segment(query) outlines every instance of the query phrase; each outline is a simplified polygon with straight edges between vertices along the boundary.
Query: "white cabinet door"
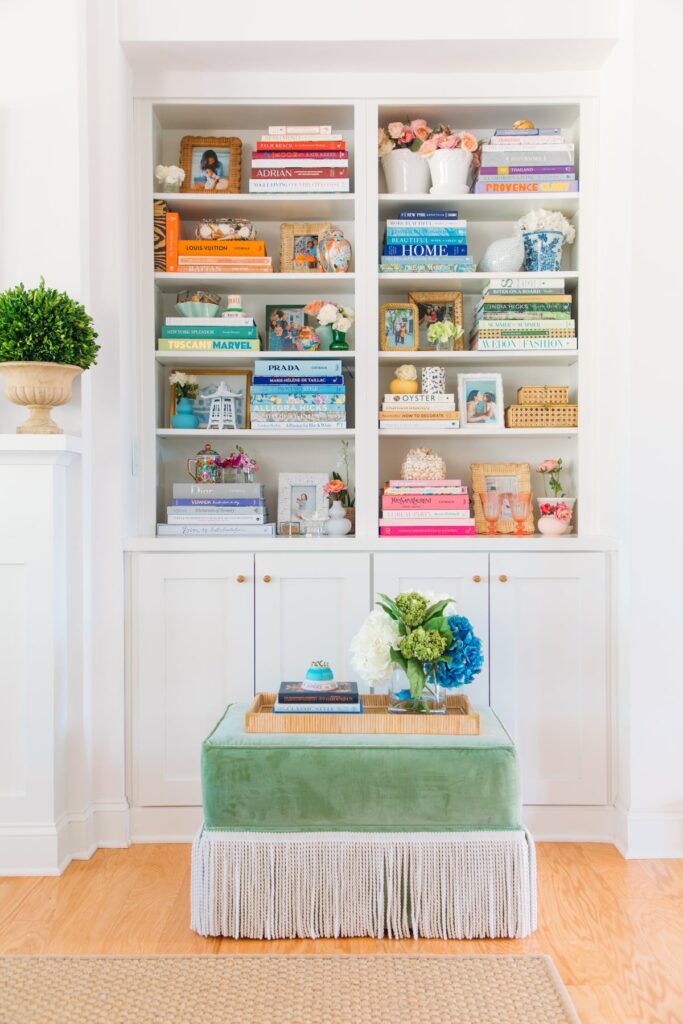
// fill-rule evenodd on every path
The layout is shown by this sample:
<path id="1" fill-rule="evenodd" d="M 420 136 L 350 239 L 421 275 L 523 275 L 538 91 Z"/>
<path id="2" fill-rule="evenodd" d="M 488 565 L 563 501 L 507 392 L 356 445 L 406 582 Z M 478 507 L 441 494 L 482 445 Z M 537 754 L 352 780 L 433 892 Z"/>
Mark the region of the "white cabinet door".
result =
<path id="1" fill-rule="evenodd" d="M 488 654 L 489 632 L 488 603 L 488 554 L 462 554 L 445 552 L 435 553 L 381 553 L 374 556 L 374 599 L 381 592 L 393 597 L 399 592 L 415 590 L 429 590 L 439 594 L 449 594 L 456 601 L 459 614 L 466 616 L 472 624 L 475 634 L 481 639 L 484 656 L 484 667 L 473 683 L 464 689 L 474 704 L 489 704 L 489 675 Z"/>
<path id="2" fill-rule="evenodd" d="M 367 554 L 277 552 L 256 554 L 256 640 L 255 645 L 256 685 L 257 691 L 276 691 L 281 681 L 302 679 L 311 660 L 323 659 L 328 660 L 337 678 L 351 680 L 355 678 L 350 666 L 349 642 L 360 627 L 370 608 L 370 560 Z"/>
<path id="3" fill-rule="evenodd" d="M 201 744 L 220 717 L 228 703 L 253 697 L 253 651 L 254 599 L 252 554 L 172 554 L 141 554 L 133 557 L 132 645 L 132 672 L 134 799 L 137 805 L 201 805 L 200 768 Z"/>
<path id="4" fill-rule="evenodd" d="M 491 553 L 491 703 L 518 745 L 521 763 L 523 799 L 526 804 L 603 804 L 608 802 L 607 632 L 607 600 L 604 556 L 597 553 L 567 553 L 549 554 Z"/>

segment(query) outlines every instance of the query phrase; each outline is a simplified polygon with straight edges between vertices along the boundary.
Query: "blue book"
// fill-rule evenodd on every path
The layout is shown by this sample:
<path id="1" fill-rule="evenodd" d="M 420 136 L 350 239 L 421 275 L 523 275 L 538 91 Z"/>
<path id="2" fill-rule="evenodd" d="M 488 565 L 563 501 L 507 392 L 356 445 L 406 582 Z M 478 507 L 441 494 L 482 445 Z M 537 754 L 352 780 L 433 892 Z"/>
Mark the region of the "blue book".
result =
<path id="1" fill-rule="evenodd" d="M 403 245 L 393 244 L 384 245 L 383 250 L 383 255 L 390 256 L 456 256 L 467 255 L 467 244 L 457 245 L 437 243 L 416 243 L 414 244 L 407 244 Z"/>
<path id="2" fill-rule="evenodd" d="M 321 384 L 330 385 L 340 385 L 344 383 L 343 375 L 335 376 L 290 376 L 271 375 L 267 376 L 254 376 L 252 383 L 252 389 L 259 385 L 288 385 L 292 386 Z"/>
<path id="3" fill-rule="evenodd" d="M 406 210 L 399 213 L 399 217 L 404 220 L 421 219 L 433 219 L 454 220 L 458 219 L 458 211 L 442 211 L 430 210 L 424 211 Z"/>
<path id="4" fill-rule="evenodd" d="M 342 363 L 340 359 L 332 358 L 298 359 L 300 358 L 278 355 L 271 357 L 262 357 L 255 360 L 254 367 L 254 374 L 264 376 L 294 376 L 309 375 L 330 377 L 342 375 Z"/>
<path id="5" fill-rule="evenodd" d="M 188 505 L 192 506 L 199 505 L 222 506 L 229 508 L 250 507 L 263 506 L 263 499 L 259 497 L 254 498 L 225 498 L 217 499 L 213 498 L 200 500 L 177 498 L 172 499 L 172 505 Z"/>
<path id="6" fill-rule="evenodd" d="M 424 232 L 411 234 L 407 234 L 391 232 L 387 229 L 384 245 L 391 245 L 438 244 L 453 245 L 467 245 L 467 236 L 463 233 L 456 235 L 449 235 L 433 234 L 433 229 L 428 233 Z"/>
<path id="7" fill-rule="evenodd" d="M 322 385 L 305 385 L 299 388 L 292 388 L 291 386 L 279 385 L 260 385 L 251 391 L 251 398 L 254 399 L 261 397 L 273 395 L 282 395 L 297 396 L 303 394 L 319 395 L 332 394 L 345 394 L 345 389 L 343 385 L 338 386 Z"/>

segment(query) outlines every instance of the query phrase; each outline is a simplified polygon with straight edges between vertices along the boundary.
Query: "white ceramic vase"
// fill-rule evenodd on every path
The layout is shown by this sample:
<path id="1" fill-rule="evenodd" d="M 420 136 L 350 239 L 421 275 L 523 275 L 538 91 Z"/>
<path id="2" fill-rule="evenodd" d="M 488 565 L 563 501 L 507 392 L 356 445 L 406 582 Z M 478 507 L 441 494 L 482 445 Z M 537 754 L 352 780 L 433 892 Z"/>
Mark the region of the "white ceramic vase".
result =
<path id="1" fill-rule="evenodd" d="M 470 192 L 467 180 L 472 160 L 471 152 L 461 148 L 456 149 L 438 149 L 427 158 L 432 181 L 431 194 L 444 196 L 464 194 Z"/>
<path id="2" fill-rule="evenodd" d="M 408 149 L 396 149 L 381 158 L 388 192 L 400 194 L 427 194 L 429 191 L 430 173 L 427 160 L 419 154 Z"/>
<path id="3" fill-rule="evenodd" d="M 540 533 L 549 536 L 558 536 L 572 531 L 573 525 L 573 514 L 576 497 L 538 497 L 537 502 L 540 509 L 544 505 L 549 505 L 554 509 L 557 504 L 562 503 L 566 504 L 569 508 L 572 514 L 572 520 L 568 523 L 564 523 L 560 520 L 556 518 L 554 514 L 548 515 L 540 515 L 538 522 L 538 529 Z"/>
<path id="4" fill-rule="evenodd" d="M 0 372 L 5 376 L 5 395 L 13 403 L 24 406 L 30 410 L 30 416 L 24 423 L 16 428 L 18 434 L 63 434 L 63 430 L 52 418 L 50 414 L 53 407 L 68 403 L 72 397 L 72 385 L 75 378 L 83 372 L 81 368 L 73 365 L 34 361 L 0 363 Z"/>
<path id="5" fill-rule="evenodd" d="M 347 536 L 351 529 L 351 523 L 346 516 L 346 510 L 340 501 L 332 501 L 330 505 L 329 515 L 326 532 L 328 536 L 339 537 Z"/>

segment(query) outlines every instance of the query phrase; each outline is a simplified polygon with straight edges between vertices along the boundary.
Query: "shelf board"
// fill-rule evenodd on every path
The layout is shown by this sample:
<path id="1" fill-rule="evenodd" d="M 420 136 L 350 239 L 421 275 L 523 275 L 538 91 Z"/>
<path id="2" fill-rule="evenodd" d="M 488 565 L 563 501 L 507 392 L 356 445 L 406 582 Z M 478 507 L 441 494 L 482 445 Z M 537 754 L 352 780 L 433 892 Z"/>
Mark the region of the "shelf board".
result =
<path id="1" fill-rule="evenodd" d="M 240 437 L 278 439 L 304 438 L 308 439 L 341 438 L 353 437 L 356 431 L 352 428 L 336 429 L 275 430 L 227 429 L 223 430 L 158 428 L 155 432 L 158 438 L 181 438 Z"/>
<path id="2" fill-rule="evenodd" d="M 355 194 L 332 194 L 328 195 L 308 194 L 293 195 L 285 194 L 224 194 L 182 193 L 154 193 L 154 199 L 164 200 L 172 211 L 180 213 L 181 219 L 193 221 L 206 217 L 222 217 L 229 216 L 246 217 L 252 221 L 323 220 L 353 221 Z"/>
<path id="3" fill-rule="evenodd" d="M 248 273 L 237 274 L 219 273 L 170 273 L 158 272 L 154 274 L 155 285 L 163 292 L 173 293 L 191 286 L 201 286 L 224 294 L 235 291 L 245 294 L 269 294 L 314 295 L 323 291 L 328 294 L 350 294 L 354 292 L 355 284 L 355 273 Z"/>
<path id="4" fill-rule="evenodd" d="M 453 288 L 466 294 L 480 294 L 484 285 L 492 281 L 517 277 L 522 278 L 531 285 L 539 278 L 551 278 L 563 283 L 568 291 L 573 291 L 578 283 L 579 276 L 577 271 L 570 271 L 554 273 L 520 272 L 515 274 L 478 272 L 462 273 L 420 273 L 416 274 L 400 273 L 378 273 L 380 292 L 405 292 L 412 289 L 421 290 L 441 290 Z"/>
<path id="5" fill-rule="evenodd" d="M 490 438 L 549 437 L 574 437 L 578 435 L 578 428 L 540 428 L 532 429 L 510 428 L 489 428 L 421 429 L 417 423 L 414 429 L 378 429 L 379 437 L 407 437 L 416 436 L 447 437 L 483 440 Z"/>
<path id="6" fill-rule="evenodd" d="M 567 193 L 559 195 L 541 194 L 480 195 L 472 193 L 448 198 L 422 194 L 412 195 L 384 194 L 379 195 L 379 212 L 380 220 L 397 217 L 402 209 L 418 207 L 423 207 L 428 210 L 433 207 L 458 210 L 460 219 L 471 219 L 475 221 L 493 221 L 517 218 L 525 214 L 529 209 L 542 208 L 562 212 L 568 217 L 574 216 L 579 208 L 580 193 Z"/>
<path id="7" fill-rule="evenodd" d="M 466 351 L 431 351 L 379 352 L 379 362 L 386 364 L 410 362 L 433 362 L 443 365 L 453 364 L 461 366 L 481 365 L 488 362 L 497 365 L 548 365 L 571 366 L 578 363 L 579 350 L 527 351 L 516 352 L 506 351 L 488 351 L 468 350 Z"/>
<path id="8" fill-rule="evenodd" d="M 156 362 L 162 365 L 177 365 L 217 367 L 233 364 L 241 364 L 252 363 L 257 359 L 263 358 L 304 360 L 309 359 L 340 358 L 345 365 L 354 362 L 356 355 L 355 351 L 329 351 L 297 352 L 243 351 L 161 351 L 156 350 L 155 355 Z"/>

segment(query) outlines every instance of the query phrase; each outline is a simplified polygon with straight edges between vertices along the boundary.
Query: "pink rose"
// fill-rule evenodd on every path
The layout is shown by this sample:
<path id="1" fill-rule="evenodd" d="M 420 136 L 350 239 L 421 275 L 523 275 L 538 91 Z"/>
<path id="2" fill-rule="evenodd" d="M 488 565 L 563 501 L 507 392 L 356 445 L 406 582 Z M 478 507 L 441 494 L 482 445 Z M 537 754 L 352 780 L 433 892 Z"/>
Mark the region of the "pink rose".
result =
<path id="1" fill-rule="evenodd" d="M 426 120 L 422 119 L 416 119 L 410 122 L 410 126 L 415 132 L 417 135 L 418 129 L 423 129 L 427 128 L 427 124 Z"/>
<path id="2" fill-rule="evenodd" d="M 388 125 L 387 131 L 389 135 L 392 139 L 400 139 L 404 130 L 404 125 L 400 122 L 393 122 Z"/>
<path id="3" fill-rule="evenodd" d="M 414 130 L 415 136 L 422 141 L 426 141 L 430 136 L 431 130 L 427 126 L 423 127 L 420 127 Z"/>
<path id="4" fill-rule="evenodd" d="M 536 468 L 536 472 L 541 473 L 554 473 L 560 468 L 558 460 L 547 459 L 540 463 Z"/>
<path id="5" fill-rule="evenodd" d="M 440 138 L 439 148 L 446 149 L 453 149 L 457 147 L 458 141 L 458 137 L 452 134 L 448 135 L 444 134 Z"/>
<path id="6" fill-rule="evenodd" d="M 560 503 L 555 508 L 554 515 L 561 523 L 567 524 L 571 522 L 572 516 L 572 512 L 566 504 Z"/>
<path id="7" fill-rule="evenodd" d="M 324 304 L 323 300 L 316 300 L 307 304 L 304 308 L 304 311 L 307 315 L 316 316 Z"/>
<path id="8" fill-rule="evenodd" d="M 402 144 L 409 145 L 415 139 L 415 133 L 409 128 L 405 128 L 402 133 L 399 140 Z"/>
<path id="9" fill-rule="evenodd" d="M 460 144 L 462 148 L 471 152 L 475 151 L 478 147 L 478 143 L 475 137 L 470 132 L 462 132 L 460 136 Z"/>
<path id="10" fill-rule="evenodd" d="M 553 507 L 549 502 L 545 502 L 539 506 L 539 511 L 541 516 L 547 516 L 552 515 L 553 511 Z"/>
<path id="11" fill-rule="evenodd" d="M 437 148 L 437 144 L 436 139 L 433 137 L 422 143 L 420 148 L 419 153 L 424 156 L 428 156 L 435 152 Z"/>

